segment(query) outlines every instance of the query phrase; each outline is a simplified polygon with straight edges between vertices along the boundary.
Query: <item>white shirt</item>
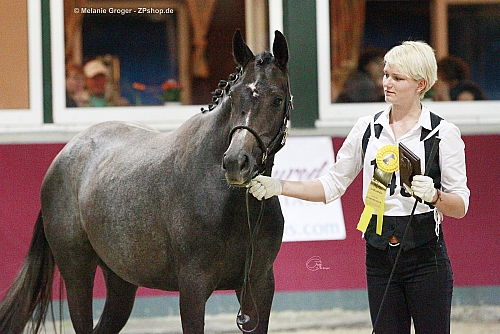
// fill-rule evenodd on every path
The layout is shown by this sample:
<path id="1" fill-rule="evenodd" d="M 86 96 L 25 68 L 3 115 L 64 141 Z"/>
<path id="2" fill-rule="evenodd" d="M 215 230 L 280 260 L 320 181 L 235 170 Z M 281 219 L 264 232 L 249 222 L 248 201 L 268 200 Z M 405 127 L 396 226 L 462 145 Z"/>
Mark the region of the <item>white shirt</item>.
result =
<path id="1" fill-rule="evenodd" d="M 389 106 L 378 118 L 375 122 L 381 124 L 383 128 L 378 140 L 372 132 L 367 148 L 364 160 L 362 149 L 362 138 L 367 128 L 373 120 L 373 116 L 360 117 L 345 140 L 337 155 L 336 163 L 329 169 L 328 173 L 318 178 L 323 186 L 327 203 L 337 199 L 344 194 L 347 188 L 356 177 L 363 167 L 363 200 L 365 199 L 368 187 L 372 179 L 374 170 L 371 162 L 380 148 L 390 144 L 398 146 L 400 141 L 419 157 L 421 161 L 421 173 L 425 173 L 425 157 L 424 142 L 420 140 L 422 127 L 431 130 L 430 110 L 423 105 L 421 115 L 415 126 L 397 140 L 396 140 L 389 123 L 389 114 L 392 106 Z M 468 209 L 470 192 L 467 185 L 464 143 L 461 137 L 460 130 L 452 123 L 442 120 L 439 126 L 439 136 L 441 140 L 439 146 L 439 162 L 441 173 L 441 184 L 443 192 L 457 194 L 463 199 L 466 213 Z M 415 201 L 414 197 L 405 197 L 401 195 L 401 189 L 399 177 L 399 170 L 396 174 L 396 187 L 392 196 L 389 188 L 386 193 L 384 215 L 393 216 L 402 216 L 410 214 Z M 424 203 L 418 203 L 415 214 L 428 212 L 434 210 Z M 442 214 L 435 212 L 436 222 L 442 220 Z"/>

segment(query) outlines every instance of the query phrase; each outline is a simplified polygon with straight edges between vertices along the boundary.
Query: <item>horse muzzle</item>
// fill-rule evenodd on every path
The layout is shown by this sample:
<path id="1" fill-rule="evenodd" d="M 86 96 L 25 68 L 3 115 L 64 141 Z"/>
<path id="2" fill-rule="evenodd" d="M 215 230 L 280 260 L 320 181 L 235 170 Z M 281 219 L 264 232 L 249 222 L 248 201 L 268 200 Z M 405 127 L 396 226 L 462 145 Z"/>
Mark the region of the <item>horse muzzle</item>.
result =
<path id="1" fill-rule="evenodd" d="M 239 130 L 234 133 L 230 144 L 223 157 L 223 167 L 228 184 L 235 186 L 245 186 L 250 182 L 252 178 L 256 176 L 258 172 L 258 164 L 253 152 L 255 147 L 255 140 L 251 134 L 248 136 L 249 132 Z"/>

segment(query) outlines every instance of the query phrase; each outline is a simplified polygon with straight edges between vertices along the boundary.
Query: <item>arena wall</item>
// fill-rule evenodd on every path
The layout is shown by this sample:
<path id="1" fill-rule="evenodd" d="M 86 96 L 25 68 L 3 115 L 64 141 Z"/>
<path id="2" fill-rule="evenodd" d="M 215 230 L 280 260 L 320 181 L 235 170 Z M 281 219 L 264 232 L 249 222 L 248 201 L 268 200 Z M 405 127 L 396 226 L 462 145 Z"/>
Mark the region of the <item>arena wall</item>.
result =
<path id="1" fill-rule="evenodd" d="M 500 134 L 465 135 L 468 181 L 471 192 L 470 206 L 467 216 L 460 220 L 446 217 L 442 224 L 453 268 L 455 284 L 454 304 L 500 304 L 500 267 L 496 262 L 500 254 L 500 224 L 500 195 L 496 188 L 499 181 L 500 165 L 496 150 L 500 145 Z M 355 227 L 363 207 L 361 196 L 361 179 L 359 176 L 341 199 L 346 229 L 346 240 L 299 242 L 287 242 L 283 244 L 275 264 L 276 286 L 275 309 L 317 309 L 337 307 L 352 309 L 367 308 L 364 262 L 364 241 Z M 21 143 L 21 144 L 0 144 L 0 299 L 4 294 L 20 267 L 30 243 L 35 220 L 40 208 L 39 189 L 44 175 L 52 160 L 65 143 Z M 138 298 L 134 312 L 138 315 L 149 315 L 174 314 L 178 311 L 176 294 L 141 288 L 138 292 Z M 237 302 L 233 293 L 223 292 L 215 295 L 208 301 L 207 310 L 212 313 L 237 311 Z M 105 293 L 102 277 L 97 277 L 94 294 L 98 311 Z M 311 257 L 321 258 L 321 269 L 312 271 L 306 266 Z M 337 152 L 345 138 L 332 137 L 334 149 Z"/>

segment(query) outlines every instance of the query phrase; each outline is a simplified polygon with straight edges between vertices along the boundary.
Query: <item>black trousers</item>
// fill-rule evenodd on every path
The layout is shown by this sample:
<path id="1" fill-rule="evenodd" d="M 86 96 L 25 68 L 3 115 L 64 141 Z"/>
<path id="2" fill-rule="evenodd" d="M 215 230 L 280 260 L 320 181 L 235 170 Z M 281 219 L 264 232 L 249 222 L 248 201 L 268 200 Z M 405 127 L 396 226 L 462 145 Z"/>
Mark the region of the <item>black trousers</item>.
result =
<path id="1" fill-rule="evenodd" d="M 410 333 L 411 319 L 413 319 L 416 334 L 450 334 L 450 319 L 453 284 L 452 270 L 443 239 L 437 240 L 437 238 L 421 246 L 402 252 L 398 260 L 396 270 L 393 277 L 375 329 L 375 334 L 401 334 Z M 372 325 L 374 325 L 395 259 L 400 246 L 394 247 L 388 246 L 386 250 L 381 250 L 366 244 L 366 261 L 368 293 Z"/>

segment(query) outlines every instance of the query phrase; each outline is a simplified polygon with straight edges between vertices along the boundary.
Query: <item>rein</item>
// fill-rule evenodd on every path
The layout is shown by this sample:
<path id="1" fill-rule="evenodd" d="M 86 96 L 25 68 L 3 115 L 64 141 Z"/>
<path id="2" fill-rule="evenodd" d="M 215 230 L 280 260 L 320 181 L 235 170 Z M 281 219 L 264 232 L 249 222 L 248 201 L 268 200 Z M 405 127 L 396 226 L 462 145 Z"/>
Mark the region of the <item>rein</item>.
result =
<path id="1" fill-rule="evenodd" d="M 261 201 L 260 211 L 254 228 L 252 231 L 249 204 L 249 189 L 247 189 L 245 195 L 247 214 L 247 221 L 249 233 L 249 242 L 245 260 L 244 279 L 239 299 L 240 303 L 240 307 L 237 316 L 236 322 L 239 329 L 245 333 L 252 333 L 258 326 L 260 321 L 257 304 L 251 287 L 250 275 L 252 268 L 254 252 L 254 242 L 262 221 L 265 202 Z M 243 312 L 243 303 L 247 293 L 247 287 L 252 303 L 252 304 L 257 316 L 257 320 L 255 326 L 249 330 L 244 330 L 243 325 L 250 321 L 250 316 Z"/>

